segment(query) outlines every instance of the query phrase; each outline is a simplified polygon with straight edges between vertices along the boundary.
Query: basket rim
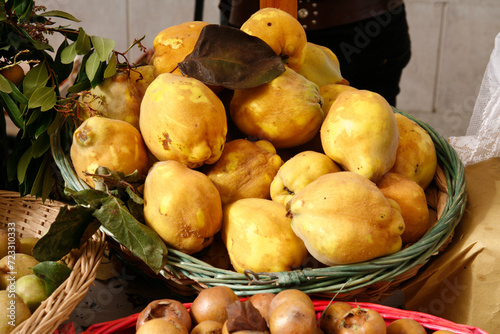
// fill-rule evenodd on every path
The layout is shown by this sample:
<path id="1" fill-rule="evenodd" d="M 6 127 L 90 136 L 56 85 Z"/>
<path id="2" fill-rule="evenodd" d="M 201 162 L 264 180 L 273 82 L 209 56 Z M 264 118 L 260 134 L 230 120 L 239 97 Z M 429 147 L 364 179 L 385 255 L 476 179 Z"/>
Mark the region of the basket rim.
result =
<path id="1" fill-rule="evenodd" d="M 404 115 L 427 131 L 433 141 L 436 151 L 439 166 L 445 175 L 448 191 L 448 198 L 443 211 L 438 220 L 420 240 L 397 252 L 365 262 L 321 268 L 304 268 L 291 271 L 258 273 L 248 272 L 242 273 L 214 267 L 194 257 L 168 247 L 168 263 L 159 273 L 164 279 L 179 282 L 183 285 L 189 284 L 193 294 L 202 289 L 219 285 L 231 286 L 238 296 L 255 294 L 261 292 L 276 292 L 293 287 L 310 294 L 325 293 L 333 294 L 352 293 L 379 284 L 389 283 L 412 270 L 418 269 L 439 253 L 439 249 L 452 239 L 454 229 L 463 216 L 467 199 L 465 174 L 464 167 L 453 147 L 436 131 L 426 123 L 392 106 L 393 112 Z M 61 149 L 60 140 L 57 131 L 51 138 L 52 149 L 56 163 L 60 169 L 69 172 L 62 174 L 67 184 L 78 187 L 74 190 L 85 189 L 72 167 L 70 160 Z M 116 240 L 109 231 L 102 231 L 112 239 Z"/>

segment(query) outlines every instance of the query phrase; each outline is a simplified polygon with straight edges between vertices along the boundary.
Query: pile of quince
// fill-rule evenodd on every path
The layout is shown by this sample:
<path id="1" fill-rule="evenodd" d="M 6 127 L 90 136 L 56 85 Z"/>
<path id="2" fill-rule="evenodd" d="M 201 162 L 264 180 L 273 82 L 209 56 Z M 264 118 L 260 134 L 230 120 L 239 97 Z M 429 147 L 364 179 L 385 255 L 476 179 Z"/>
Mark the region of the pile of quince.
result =
<path id="1" fill-rule="evenodd" d="M 264 8 L 252 15 L 240 30 L 265 42 L 283 62 L 283 72 L 271 80 L 253 87 L 230 89 L 207 83 L 181 72 L 179 65 L 194 49 L 201 33 L 208 24 L 203 22 L 187 22 L 162 30 L 154 39 L 154 54 L 149 64 L 111 77 L 82 97 L 80 112 L 83 122 L 74 133 L 71 156 L 76 172 L 93 188 L 93 174 L 100 165 L 125 173 L 139 172 L 146 175 L 143 191 L 145 222 L 161 237 L 168 247 L 198 256 L 210 263 L 242 272 L 246 269 L 258 272 L 286 271 L 301 267 L 357 263 L 396 252 L 406 245 L 418 241 L 428 229 L 430 215 L 425 191 L 436 174 L 437 160 L 434 144 L 428 133 L 414 121 L 394 111 L 384 98 L 377 93 L 352 87 L 341 74 L 338 59 L 331 50 L 307 41 L 305 31 L 298 21 L 286 12 L 273 8 Z"/>

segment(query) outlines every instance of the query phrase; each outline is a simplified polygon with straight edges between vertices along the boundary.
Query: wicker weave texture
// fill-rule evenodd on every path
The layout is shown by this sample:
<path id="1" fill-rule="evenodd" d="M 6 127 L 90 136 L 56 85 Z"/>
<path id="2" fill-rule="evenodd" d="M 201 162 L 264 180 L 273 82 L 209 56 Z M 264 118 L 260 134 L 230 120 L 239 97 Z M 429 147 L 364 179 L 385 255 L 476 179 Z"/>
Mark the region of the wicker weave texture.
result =
<path id="1" fill-rule="evenodd" d="M 31 317 L 15 328 L 12 333 L 21 334 L 52 334 L 70 315 L 84 297 L 96 276 L 97 268 L 101 260 L 105 245 L 105 237 L 103 233 L 98 231 L 84 244 L 80 250 L 71 252 L 64 260 L 72 270 L 70 276 L 53 292 L 51 296 L 40 305 Z M 20 237 L 40 237 L 49 229 L 51 224 L 55 219 L 63 203 L 55 201 L 48 201 L 44 203 L 39 199 L 31 197 L 20 197 L 19 193 L 0 190 L 0 226 L 6 226 L 15 222 L 16 231 Z"/>

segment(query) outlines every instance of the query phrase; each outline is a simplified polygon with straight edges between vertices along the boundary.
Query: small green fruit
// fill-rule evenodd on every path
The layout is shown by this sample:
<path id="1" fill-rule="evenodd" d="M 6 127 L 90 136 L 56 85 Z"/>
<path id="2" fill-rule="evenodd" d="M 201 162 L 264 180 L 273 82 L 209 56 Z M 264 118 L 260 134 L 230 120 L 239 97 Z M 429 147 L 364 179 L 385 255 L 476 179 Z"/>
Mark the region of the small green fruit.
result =
<path id="1" fill-rule="evenodd" d="M 37 309 L 44 300 L 48 298 L 47 290 L 44 281 L 34 274 L 30 274 L 22 277 L 17 280 L 15 284 L 15 292 L 21 297 L 32 313 Z"/>

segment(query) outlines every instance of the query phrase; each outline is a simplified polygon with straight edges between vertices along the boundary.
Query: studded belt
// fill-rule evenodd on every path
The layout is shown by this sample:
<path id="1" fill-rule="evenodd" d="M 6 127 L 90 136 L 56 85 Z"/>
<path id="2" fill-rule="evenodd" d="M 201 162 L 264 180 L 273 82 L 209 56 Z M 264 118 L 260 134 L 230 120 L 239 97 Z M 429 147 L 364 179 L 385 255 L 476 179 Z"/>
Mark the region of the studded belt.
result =
<path id="1" fill-rule="evenodd" d="M 298 8 L 297 19 L 303 25 L 306 30 L 315 30 L 329 28 L 355 22 L 378 15 L 388 11 L 394 10 L 403 4 L 403 0 L 298 0 Z M 255 12 L 259 9 L 259 1 L 239 0 L 232 0 L 232 5 L 229 23 L 234 26 L 239 27 Z"/>
<path id="2" fill-rule="evenodd" d="M 356 22 L 379 15 L 388 11 L 395 10 L 403 4 L 403 0 L 298 0 L 298 12 L 297 19 L 303 25 L 306 30 L 315 30 L 328 28 Z"/>

